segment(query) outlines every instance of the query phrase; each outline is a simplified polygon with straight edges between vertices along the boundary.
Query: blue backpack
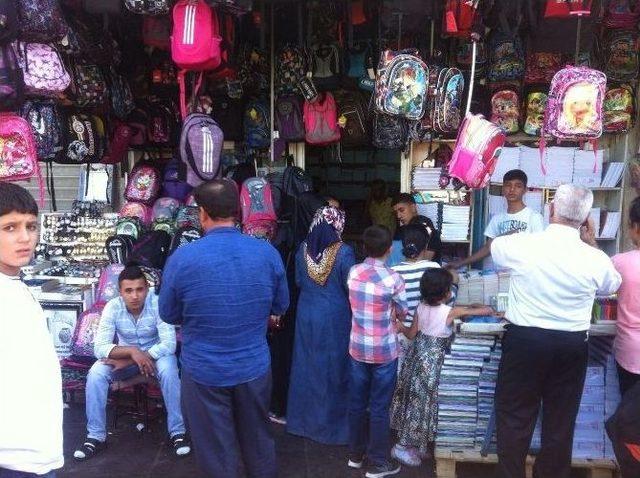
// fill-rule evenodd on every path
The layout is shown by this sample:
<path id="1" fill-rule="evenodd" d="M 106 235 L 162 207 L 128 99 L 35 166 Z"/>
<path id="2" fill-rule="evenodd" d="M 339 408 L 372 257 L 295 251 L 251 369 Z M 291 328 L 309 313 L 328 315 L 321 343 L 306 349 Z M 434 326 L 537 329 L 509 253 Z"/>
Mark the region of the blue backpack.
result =
<path id="1" fill-rule="evenodd" d="M 165 166 L 163 177 L 161 197 L 170 197 L 180 201 L 184 201 L 192 190 L 193 188 L 187 182 L 182 180 L 180 170 L 181 163 L 178 159 L 174 158 Z"/>
<path id="2" fill-rule="evenodd" d="M 254 149 L 266 148 L 270 146 L 270 113 L 264 101 L 257 100 L 249 103 L 245 110 L 244 119 L 245 142 L 247 147 Z"/>

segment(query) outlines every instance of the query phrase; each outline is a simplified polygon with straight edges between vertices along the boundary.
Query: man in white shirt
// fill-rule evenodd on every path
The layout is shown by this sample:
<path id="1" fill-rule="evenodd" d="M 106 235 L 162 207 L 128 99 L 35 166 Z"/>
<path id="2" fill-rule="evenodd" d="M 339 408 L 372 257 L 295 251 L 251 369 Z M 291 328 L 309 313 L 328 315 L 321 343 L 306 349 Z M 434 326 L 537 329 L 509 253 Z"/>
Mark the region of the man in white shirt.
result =
<path id="1" fill-rule="evenodd" d="M 32 196 L 23 188 L 15 184 L 0 182 L 0 302 L 2 309 L 0 316 L 0 388 L 0 478 L 55 477 L 55 471 L 64 465 L 62 424 L 63 418 L 62 387 L 60 367 L 42 308 L 24 283 L 19 280 L 21 267 L 28 265 L 33 255 L 38 238 L 38 208 Z"/>
<path id="2" fill-rule="evenodd" d="M 593 192 L 581 186 L 563 185 L 557 189 L 551 208 L 551 223 L 544 232 L 496 238 L 490 248 L 495 265 L 511 270 L 511 283 L 506 318 L 510 321 L 503 339 L 502 354 L 496 390 L 497 441 L 499 462 L 498 469 L 500 478 L 524 478 L 526 458 L 541 402 L 543 415 L 542 448 L 536 459 L 534 477 L 566 478 L 570 476 L 573 435 L 585 378 L 588 355 L 588 338 L 593 302 L 596 295 L 610 295 L 618 289 L 622 280 L 609 258 L 596 247 L 594 225 L 586 221 L 593 203 Z"/>
<path id="3" fill-rule="evenodd" d="M 494 215 L 487 226 L 484 234 L 487 239 L 485 245 L 472 255 L 465 259 L 450 263 L 447 267 L 456 269 L 483 260 L 491 254 L 491 244 L 494 239 L 501 236 L 522 232 L 531 233 L 541 232 L 544 228 L 543 218 L 539 213 L 527 207 L 523 200 L 527 190 L 528 176 L 521 170 L 515 169 L 507 172 L 503 178 L 502 193 L 507 203 L 507 212 Z"/>

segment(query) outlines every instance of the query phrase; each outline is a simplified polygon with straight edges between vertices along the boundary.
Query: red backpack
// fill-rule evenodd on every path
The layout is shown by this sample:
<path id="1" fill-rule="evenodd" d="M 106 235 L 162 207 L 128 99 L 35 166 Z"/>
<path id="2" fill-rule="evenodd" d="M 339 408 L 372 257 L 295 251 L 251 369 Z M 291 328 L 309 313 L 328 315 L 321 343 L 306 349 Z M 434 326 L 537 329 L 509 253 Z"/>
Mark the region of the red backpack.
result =
<path id="1" fill-rule="evenodd" d="M 242 215 L 242 224 L 244 233 L 259 238 L 270 240 L 274 239 L 277 229 L 277 216 L 274 207 L 270 183 L 263 178 L 259 177 L 254 177 L 246 180 L 242 185 L 240 192 L 240 199 Z"/>
<path id="2" fill-rule="evenodd" d="M 340 128 L 337 119 L 337 107 L 332 93 L 324 93 L 314 102 L 305 101 L 303 110 L 303 114 L 305 129 L 305 138 L 307 143 L 317 145 L 326 145 L 339 142 L 341 138 Z"/>

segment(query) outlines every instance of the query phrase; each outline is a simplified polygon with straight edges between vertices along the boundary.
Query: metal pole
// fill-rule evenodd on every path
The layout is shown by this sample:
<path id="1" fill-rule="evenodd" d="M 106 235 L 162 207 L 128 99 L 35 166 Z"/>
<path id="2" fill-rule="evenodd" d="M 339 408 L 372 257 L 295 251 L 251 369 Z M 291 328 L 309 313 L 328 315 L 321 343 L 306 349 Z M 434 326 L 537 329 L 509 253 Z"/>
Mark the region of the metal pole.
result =
<path id="1" fill-rule="evenodd" d="M 275 106 L 275 49 L 274 26 L 274 2 L 271 3 L 270 17 L 270 157 L 272 164 L 275 160 L 274 142 L 275 130 L 274 126 Z"/>
<path id="2" fill-rule="evenodd" d="M 574 66 L 577 66 L 579 57 L 580 49 L 581 35 L 581 31 L 582 15 L 578 15 L 577 28 L 577 33 L 575 49 L 574 62 Z"/>
<path id="3" fill-rule="evenodd" d="M 472 39 L 472 60 L 470 78 L 469 92 L 468 95 L 466 108 L 465 115 L 469 113 L 470 111 L 471 102 L 474 85 L 475 75 L 476 60 L 477 48 L 477 43 L 475 39 Z"/>

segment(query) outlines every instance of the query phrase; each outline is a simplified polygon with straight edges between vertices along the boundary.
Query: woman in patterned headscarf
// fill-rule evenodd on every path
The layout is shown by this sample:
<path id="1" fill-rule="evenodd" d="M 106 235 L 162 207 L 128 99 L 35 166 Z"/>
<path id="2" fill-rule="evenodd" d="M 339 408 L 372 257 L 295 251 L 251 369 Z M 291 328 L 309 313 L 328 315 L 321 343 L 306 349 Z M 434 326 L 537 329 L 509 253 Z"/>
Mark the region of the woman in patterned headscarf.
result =
<path id="1" fill-rule="evenodd" d="M 287 413 L 287 432 L 327 444 L 348 444 L 347 400 L 348 396 L 349 359 L 348 348 L 351 323 L 351 312 L 348 298 L 347 279 L 350 268 L 356 263 L 353 249 L 341 240 L 345 219 L 344 211 L 328 206 L 317 210 L 307 236 L 298 251 L 296 258 L 296 282 L 300 290 L 296 318 L 294 349 Z"/>

